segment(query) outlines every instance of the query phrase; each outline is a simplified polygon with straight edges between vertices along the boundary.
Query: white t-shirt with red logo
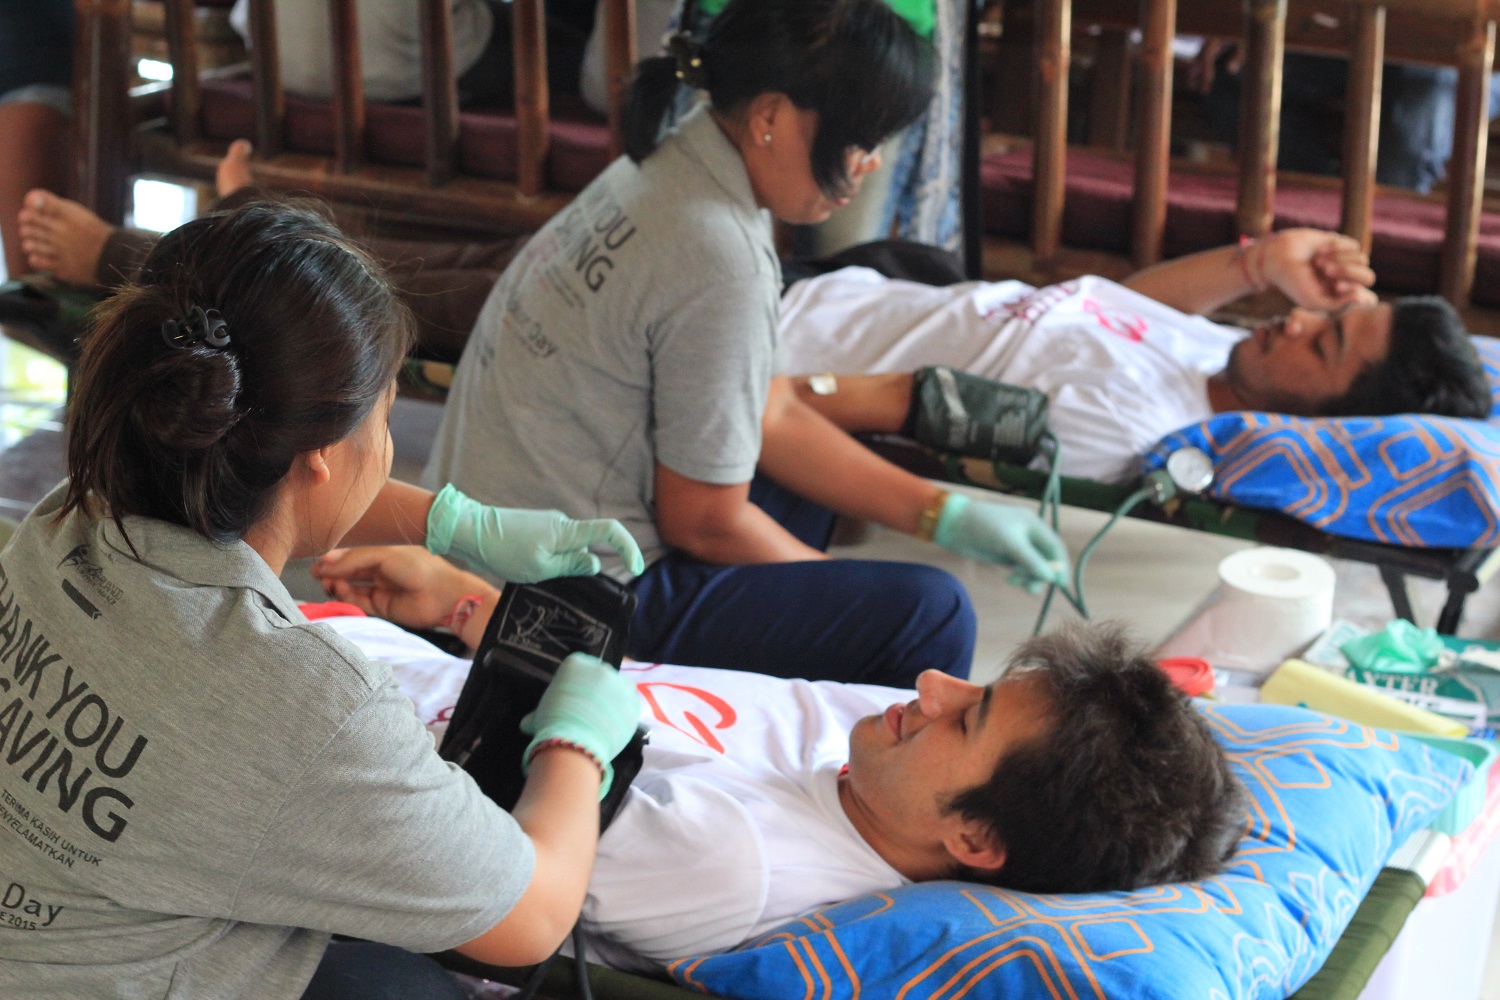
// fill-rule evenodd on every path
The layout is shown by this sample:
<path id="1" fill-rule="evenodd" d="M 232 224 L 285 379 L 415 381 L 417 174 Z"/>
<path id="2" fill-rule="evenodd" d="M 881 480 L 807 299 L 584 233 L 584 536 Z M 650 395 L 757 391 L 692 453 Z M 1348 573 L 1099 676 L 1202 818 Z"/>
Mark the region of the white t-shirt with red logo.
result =
<path id="1" fill-rule="evenodd" d="M 1139 474 L 1139 457 L 1171 432 L 1210 417 L 1206 378 L 1224 368 L 1231 348 L 1246 332 L 1185 313 L 1095 275 L 1039 289 L 1017 281 L 968 283 L 939 287 L 888 279 L 868 268 L 848 268 L 794 284 L 783 298 L 777 368 L 787 374 L 908 372 L 929 364 L 947 365 L 1009 384 L 1037 388 L 1049 396 L 1049 426 L 1060 441 L 1062 474 L 1114 482 Z"/>
<path id="2" fill-rule="evenodd" d="M 677 959 L 723 951 L 815 908 L 908 883 L 861 838 L 838 803 L 837 776 L 848 758 L 848 734 L 856 720 L 913 697 L 912 692 L 877 686 L 785 680 L 755 673 L 625 662 L 644 703 L 642 721 L 652 730 L 641 773 L 600 844 L 583 913 L 593 959 L 621 968 L 645 969 Z M 470 664 L 375 618 L 332 618 L 326 622 L 370 657 L 389 663 L 399 686 L 415 702 L 419 718 L 437 734 L 445 727 Z"/>

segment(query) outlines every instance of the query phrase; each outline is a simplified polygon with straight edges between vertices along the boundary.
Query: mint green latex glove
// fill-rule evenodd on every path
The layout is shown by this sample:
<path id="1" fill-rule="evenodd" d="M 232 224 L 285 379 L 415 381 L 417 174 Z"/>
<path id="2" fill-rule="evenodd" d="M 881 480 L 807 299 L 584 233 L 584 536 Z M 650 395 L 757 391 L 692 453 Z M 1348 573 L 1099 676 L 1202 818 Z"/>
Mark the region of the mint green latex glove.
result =
<path id="1" fill-rule="evenodd" d="M 533 737 L 523 757 L 523 771 L 528 773 L 533 748 L 549 739 L 561 739 L 581 747 L 602 765 L 604 773 L 599 796 L 602 801 L 614 778 L 611 762 L 634 736 L 643 705 L 633 683 L 608 663 L 587 653 L 572 653 L 563 660 L 535 710 L 523 717 L 519 728 Z"/>
<path id="2" fill-rule="evenodd" d="M 1036 514 L 1023 508 L 970 499 L 960 494 L 952 494 L 945 503 L 934 530 L 934 542 L 958 555 L 1013 567 L 1011 582 L 1034 593 L 1044 584 L 1067 584 L 1067 552 L 1064 543 Z"/>
<path id="3" fill-rule="evenodd" d="M 530 583 L 562 576 L 596 575 L 602 566 L 598 557 L 589 551 L 590 546 L 605 545 L 615 550 L 633 575 L 644 571 L 644 559 L 635 541 L 620 523 L 614 519 L 573 520 L 558 512 L 491 507 L 473 500 L 449 484 L 436 495 L 427 519 L 426 548 L 437 555 L 452 554 L 509 582 Z"/>

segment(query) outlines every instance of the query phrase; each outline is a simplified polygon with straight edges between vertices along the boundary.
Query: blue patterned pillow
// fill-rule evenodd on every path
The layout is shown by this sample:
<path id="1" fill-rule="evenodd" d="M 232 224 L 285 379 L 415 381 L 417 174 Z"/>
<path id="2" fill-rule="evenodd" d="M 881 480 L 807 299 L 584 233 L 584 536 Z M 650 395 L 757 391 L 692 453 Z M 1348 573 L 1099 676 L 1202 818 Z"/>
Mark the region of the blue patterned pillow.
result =
<path id="1" fill-rule="evenodd" d="M 1476 336 L 1474 341 L 1489 377 L 1495 409 L 1487 422 L 1415 415 L 1372 418 L 1307 418 L 1252 412 L 1224 413 L 1169 435 L 1144 458 L 1147 471 L 1160 467 L 1172 452 L 1187 445 L 1201 448 L 1212 457 L 1216 476 L 1209 495 L 1246 507 L 1277 510 L 1335 535 L 1414 547 L 1490 547 L 1500 543 L 1500 396 L 1500 340 Z"/>
<path id="2" fill-rule="evenodd" d="M 1468 762 L 1418 741 L 1289 706 L 1239 705 L 1203 709 L 1252 798 L 1244 839 L 1225 874 L 1202 882 L 1092 895 L 1037 896 L 953 881 L 919 884 L 817 911 L 725 954 L 676 962 L 668 971 L 682 984 L 724 997 L 772 1000 L 806 996 L 837 1000 L 861 998 L 1052 997 L 1213 998 L 1244 1000 L 1284 997 L 1317 971 L 1391 851 L 1432 819 L 1471 772 Z"/>

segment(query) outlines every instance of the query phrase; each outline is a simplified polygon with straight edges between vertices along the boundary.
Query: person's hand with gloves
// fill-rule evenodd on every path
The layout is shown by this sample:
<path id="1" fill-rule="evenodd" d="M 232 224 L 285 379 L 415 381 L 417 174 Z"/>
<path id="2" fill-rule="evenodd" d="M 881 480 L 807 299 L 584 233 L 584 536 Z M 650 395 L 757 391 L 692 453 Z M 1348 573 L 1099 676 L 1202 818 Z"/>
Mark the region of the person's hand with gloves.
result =
<path id="1" fill-rule="evenodd" d="M 521 731 L 534 736 L 523 755 L 523 769 L 528 773 L 533 756 L 545 748 L 563 746 L 579 750 L 591 757 L 600 768 L 602 777 L 599 799 L 604 799 L 613 780 L 612 760 L 623 750 L 635 732 L 641 712 L 642 702 L 632 682 L 605 661 L 585 653 L 573 653 L 563 660 L 536 708 L 521 720 Z"/>
<path id="2" fill-rule="evenodd" d="M 933 542 L 958 555 L 1012 567 L 1011 583 L 1036 594 L 1046 584 L 1067 584 L 1068 553 L 1063 542 L 1035 513 L 1019 507 L 972 499 L 959 494 L 945 494 L 931 534 Z"/>
<path id="3" fill-rule="evenodd" d="M 574 520 L 558 512 L 493 507 L 472 500 L 449 483 L 435 496 L 427 519 L 426 548 L 435 555 L 454 555 L 509 582 L 531 583 L 562 576 L 594 575 L 601 569 L 601 560 L 589 548 L 602 545 L 615 550 L 630 573 L 639 574 L 645 567 L 638 544 L 618 521 L 612 519 Z"/>

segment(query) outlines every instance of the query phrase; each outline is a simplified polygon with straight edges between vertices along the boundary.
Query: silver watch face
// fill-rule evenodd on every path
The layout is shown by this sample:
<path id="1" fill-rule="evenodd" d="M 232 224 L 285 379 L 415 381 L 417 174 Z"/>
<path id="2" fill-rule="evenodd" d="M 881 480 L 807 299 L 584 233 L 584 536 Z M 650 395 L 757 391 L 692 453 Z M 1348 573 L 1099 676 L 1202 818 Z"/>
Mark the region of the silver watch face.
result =
<path id="1" fill-rule="evenodd" d="M 1212 460 L 1204 451 L 1195 447 L 1184 447 L 1173 452 L 1167 459 L 1166 470 L 1180 491 L 1193 494 L 1203 493 L 1214 479 Z"/>

